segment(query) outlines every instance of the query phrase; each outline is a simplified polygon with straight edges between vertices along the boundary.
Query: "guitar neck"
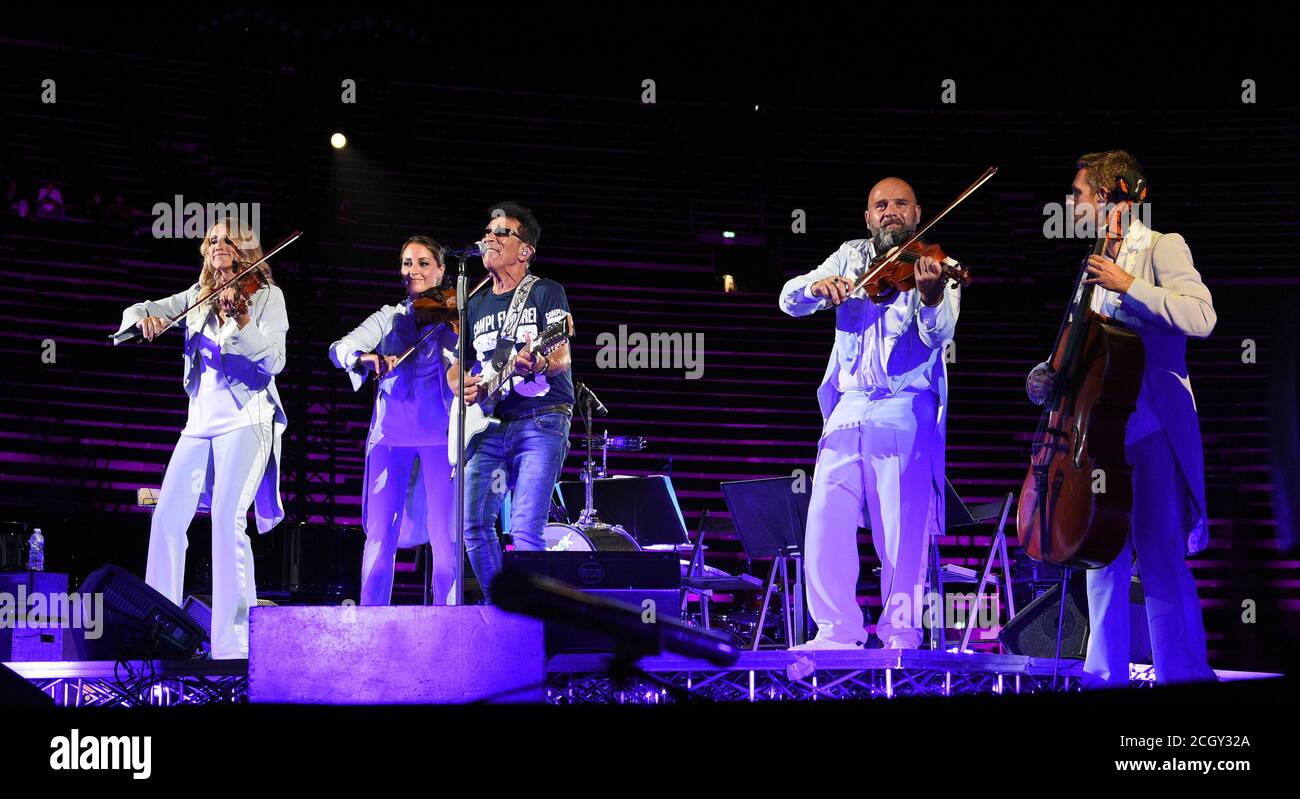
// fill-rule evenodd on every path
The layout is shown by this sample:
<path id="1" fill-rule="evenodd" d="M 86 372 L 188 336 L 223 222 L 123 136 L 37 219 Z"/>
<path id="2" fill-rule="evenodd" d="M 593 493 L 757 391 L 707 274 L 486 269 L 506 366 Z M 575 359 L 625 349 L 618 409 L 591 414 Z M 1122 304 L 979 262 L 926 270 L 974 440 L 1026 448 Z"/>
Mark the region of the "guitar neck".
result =
<path id="1" fill-rule="evenodd" d="M 516 353 L 508 364 L 499 372 L 493 376 L 487 381 L 484 395 L 485 399 L 491 399 L 504 387 L 506 383 L 514 373 L 514 359 L 525 350 L 521 350 L 520 353 Z M 531 354 L 538 352 L 539 347 L 535 344 L 526 350 Z"/>

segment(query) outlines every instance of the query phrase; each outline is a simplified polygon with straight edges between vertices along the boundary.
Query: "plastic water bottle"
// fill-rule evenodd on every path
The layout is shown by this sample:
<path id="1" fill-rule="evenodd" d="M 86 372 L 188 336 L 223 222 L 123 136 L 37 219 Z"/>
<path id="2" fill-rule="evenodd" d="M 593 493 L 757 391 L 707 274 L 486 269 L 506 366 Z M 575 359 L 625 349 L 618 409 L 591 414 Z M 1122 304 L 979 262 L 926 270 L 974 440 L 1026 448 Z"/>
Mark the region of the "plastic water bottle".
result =
<path id="1" fill-rule="evenodd" d="M 29 539 L 29 556 L 27 566 L 28 569 L 34 571 L 44 571 L 44 537 L 40 528 L 36 528 Z"/>

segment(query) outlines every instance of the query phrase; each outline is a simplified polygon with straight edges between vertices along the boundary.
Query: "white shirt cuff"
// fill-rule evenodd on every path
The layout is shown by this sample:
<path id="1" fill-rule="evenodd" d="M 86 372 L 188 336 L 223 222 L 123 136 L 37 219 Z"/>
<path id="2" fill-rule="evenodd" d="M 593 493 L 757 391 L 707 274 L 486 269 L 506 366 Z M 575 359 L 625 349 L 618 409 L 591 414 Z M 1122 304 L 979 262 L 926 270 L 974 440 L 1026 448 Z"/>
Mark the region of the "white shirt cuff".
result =
<path id="1" fill-rule="evenodd" d="M 928 331 L 935 329 L 938 313 L 944 302 L 942 300 L 937 306 L 930 306 L 926 305 L 922 302 L 919 313 L 922 322 Z"/>

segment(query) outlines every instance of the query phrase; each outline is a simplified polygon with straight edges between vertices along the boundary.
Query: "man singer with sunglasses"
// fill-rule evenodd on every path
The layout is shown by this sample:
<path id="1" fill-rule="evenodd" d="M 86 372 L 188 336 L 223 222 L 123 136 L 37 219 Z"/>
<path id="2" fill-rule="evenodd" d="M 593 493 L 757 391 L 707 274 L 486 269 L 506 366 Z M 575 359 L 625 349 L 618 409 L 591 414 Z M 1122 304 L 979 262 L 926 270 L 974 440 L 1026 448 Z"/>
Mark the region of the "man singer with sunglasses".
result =
<path id="1" fill-rule="evenodd" d="M 491 584 L 502 565 L 502 547 L 493 527 L 506 491 L 512 492 L 508 528 L 516 550 L 544 550 L 542 534 L 550 506 L 550 498 L 567 451 L 574 396 L 569 347 L 567 341 L 547 355 L 529 355 L 526 346 L 548 326 L 570 315 L 566 293 L 560 283 L 531 274 L 530 266 L 535 257 L 541 228 L 531 211 L 518 203 L 504 202 L 494 206 L 480 243 L 483 262 L 491 278 L 491 285 L 473 295 L 466 304 L 467 325 L 476 362 L 465 375 L 465 405 L 481 401 L 481 373 L 488 364 L 513 372 L 491 414 L 501 422 L 473 438 L 466 455 L 466 501 L 465 536 L 468 559 L 489 602 Z M 446 373 L 454 395 L 459 389 L 459 360 Z"/>

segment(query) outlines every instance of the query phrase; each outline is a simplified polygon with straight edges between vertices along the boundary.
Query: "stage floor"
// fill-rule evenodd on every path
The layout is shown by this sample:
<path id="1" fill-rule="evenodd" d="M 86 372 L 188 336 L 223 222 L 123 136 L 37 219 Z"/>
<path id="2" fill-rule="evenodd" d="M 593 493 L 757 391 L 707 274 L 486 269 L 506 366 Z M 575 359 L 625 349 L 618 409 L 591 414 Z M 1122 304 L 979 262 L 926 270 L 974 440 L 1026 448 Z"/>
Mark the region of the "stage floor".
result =
<path id="1" fill-rule="evenodd" d="M 637 672 L 612 675 L 610 654 L 569 654 L 552 656 L 547 660 L 545 701 L 551 704 L 657 704 L 696 700 L 720 702 L 810 701 L 980 694 L 1013 694 L 1080 691 L 1083 661 L 1063 660 L 1055 677 L 1053 659 L 1009 655 L 884 649 L 859 651 L 786 652 L 777 650 L 742 653 L 736 663 L 723 667 L 698 659 L 669 655 L 641 658 Z M 3 664 L 48 694 L 58 706 L 162 706 L 248 702 L 248 661 L 91 661 L 15 662 Z M 1278 674 L 1217 670 L 1221 682 L 1276 678 Z M 1155 684 L 1151 666 L 1134 664 L 1131 678 L 1135 687 Z M 334 704 L 329 697 L 321 697 L 319 704 Z"/>

